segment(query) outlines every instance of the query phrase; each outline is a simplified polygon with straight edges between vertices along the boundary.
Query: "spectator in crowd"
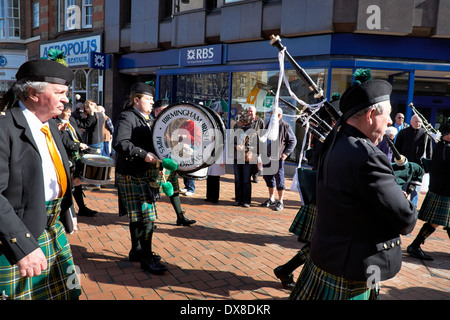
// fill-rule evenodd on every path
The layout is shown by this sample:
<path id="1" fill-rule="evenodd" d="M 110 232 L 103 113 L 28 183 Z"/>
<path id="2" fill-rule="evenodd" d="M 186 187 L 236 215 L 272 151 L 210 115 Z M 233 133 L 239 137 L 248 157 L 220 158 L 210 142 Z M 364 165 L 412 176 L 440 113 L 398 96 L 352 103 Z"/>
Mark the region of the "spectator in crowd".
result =
<path id="1" fill-rule="evenodd" d="M 409 127 L 409 126 L 405 121 L 404 122 L 405 118 L 404 114 L 400 113 L 397 113 L 395 117 L 394 127 L 397 129 L 397 135 L 399 131 L 405 128 Z"/>
<path id="2" fill-rule="evenodd" d="M 295 148 L 297 141 L 290 125 L 282 119 L 283 115 L 282 109 L 278 107 L 273 114 L 270 121 L 273 121 L 278 124 L 278 128 L 273 127 L 273 130 L 278 130 L 278 144 L 268 138 L 267 156 L 274 160 L 267 164 L 263 164 L 263 177 L 268 188 L 269 195 L 269 199 L 260 205 L 264 207 L 274 206 L 274 211 L 281 211 L 284 207 L 283 199 L 286 186 L 285 187 L 284 167 L 285 161 Z M 277 190 L 278 196 L 278 201 L 275 203 L 275 190 Z M 269 122 L 265 129 L 270 130 L 270 122 Z M 278 122 L 272 118 L 277 117 Z M 278 148 L 272 148 L 273 144 Z"/>
<path id="3" fill-rule="evenodd" d="M 252 104 L 244 113 L 240 115 L 234 127 L 234 166 L 233 164 L 235 180 L 235 200 L 234 205 L 240 205 L 246 208 L 249 208 L 251 203 L 252 191 L 251 179 L 255 166 L 257 166 L 257 162 L 259 151 L 259 137 L 264 125 L 263 120 L 256 116 L 256 107 Z"/>
<path id="4" fill-rule="evenodd" d="M 395 146 L 399 153 L 406 157 L 408 161 L 422 166 L 422 158 L 431 159 L 432 147 L 432 142 L 422 125 L 422 121 L 416 114 L 411 119 L 410 126 L 400 131 L 397 135 L 395 142 Z M 418 200 L 418 195 L 417 190 L 413 190 L 410 196 L 414 204 L 417 206 Z"/>
<path id="5" fill-rule="evenodd" d="M 82 142 L 81 133 L 78 128 L 75 118 L 71 114 L 71 108 L 69 104 L 66 104 L 61 115 L 55 118 L 55 120 L 59 127 L 63 143 L 71 164 L 71 176 L 73 184 L 73 196 L 78 206 L 78 216 L 93 216 L 98 213 L 98 212 L 89 208 L 85 205 L 81 179 L 84 167 L 81 159 L 83 155 L 82 152 L 88 148 L 86 144 Z"/>
<path id="6" fill-rule="evenodd" d="M 111 157 L 112 156 L 114 151 L 111 147 L 111 144 L 112 136 L 114 132 L 114 127 L 110 118 L 105 114 L 105 110 L 103 106 L 98 105 L 97 108 L 98 112 L 102 114 L 104 118 L 104 123 L 102 131 L 103 139 L 102 155 L 107 157 Z"/>
<path id="7" fill-rule="evenodd" d="M 392 162 L 392 151 L 386 139 L 390 139 L 393 143 L 398 131 L 395 127 L 391 126 L 388 126 L 386 130 L 385 136 L 383 139 L 377 146 L 381 151 L 387 155 L 390 162 Z"/>

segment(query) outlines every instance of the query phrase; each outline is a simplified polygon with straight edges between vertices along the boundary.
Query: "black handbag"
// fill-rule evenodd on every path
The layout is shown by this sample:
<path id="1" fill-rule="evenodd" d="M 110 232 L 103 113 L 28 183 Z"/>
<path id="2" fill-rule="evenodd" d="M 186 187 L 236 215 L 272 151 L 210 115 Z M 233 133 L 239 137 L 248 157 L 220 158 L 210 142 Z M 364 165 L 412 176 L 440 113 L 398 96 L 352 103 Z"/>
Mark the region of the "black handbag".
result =
<path id="1" fill-rule="evenodd" d="M 297 173 L 298 181 L 302 199 L 304 205 L 316 204 L 316 185 L 317 171 L 300 167 L 297 169 Z"/>

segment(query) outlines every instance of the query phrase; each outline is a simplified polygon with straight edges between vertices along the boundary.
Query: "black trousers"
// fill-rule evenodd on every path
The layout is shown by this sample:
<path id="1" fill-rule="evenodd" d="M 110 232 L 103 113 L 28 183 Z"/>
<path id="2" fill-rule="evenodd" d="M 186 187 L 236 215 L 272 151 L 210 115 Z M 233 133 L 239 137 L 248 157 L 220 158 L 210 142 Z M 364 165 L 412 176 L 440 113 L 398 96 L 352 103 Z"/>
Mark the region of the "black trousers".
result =
<path id="1" fill-rule="evenodd" d="M 208 200 L 212 202 L 218 202 L 219 198 L 220 188 L 220 176 L 208 176 L 207 179 L 207 185 L 206 200 Z"/>

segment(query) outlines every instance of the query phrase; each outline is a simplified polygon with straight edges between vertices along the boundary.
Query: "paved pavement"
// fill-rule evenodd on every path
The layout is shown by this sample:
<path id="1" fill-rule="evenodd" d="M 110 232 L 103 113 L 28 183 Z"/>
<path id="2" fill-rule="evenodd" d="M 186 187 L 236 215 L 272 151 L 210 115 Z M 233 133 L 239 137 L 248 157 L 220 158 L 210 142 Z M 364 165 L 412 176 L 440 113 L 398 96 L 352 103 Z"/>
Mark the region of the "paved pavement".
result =
<path id="1" fill-rule="evenodd" d="M 159 217 L 153 243 L 155 250 L 170 270 L 162 275 L 152 275 L 140 269 L 139 263 L 130 263 L 127 258 L 130 247 L 130 240 L 127 217 L 118 217 L 117 192 L 111 183 L 99 191 L 86 190 L 86 201 L 89 207 L 100 211 L 96 217 L 79 217 L 79 230 L 69 236 L 76 264 L 81 270 L 82 300 L 221 300 L 259 301 L 266 300 L 286 300 L 289 294 L 273 274 L 273 268 L 288 261 L 303 246 L 288 229 L 300 206 L 300 199 L 297 192 L 287 190 L 285 200 L 285 210 L 278 212 L 259 206 L 267 197 L 267 190 L 262 178 L 258 184 L 252 183 L 253 195 L 251 208 L 236 207 L 232 205 L 234 197 L 234 182 L 232 173 L 221 177 L 220 204 L 212 205 L 204 201 L 206 190 L 206 181 L 197 181 L 195 195 L 188 197 L 182 195 L 182 205 L 187 217 L 198 221 L 195 225 L 188 227 L 175 226 L 176 216 L 166 196 L 158 204 Z M 422 247 L 435 261 L 425 262 L 411 258 L 405 253 L 406 247 L 414 239 L 423 223 L 419 220 L 412 234 L 402 237 L 404 255 L 403 266 L 397 277 L 381 283 L 381 300 L 450 300 L 450 240 L 441 226 L 426 242 Z M 293 275 L 297 277 L 302 268 L 298 268 Z M 287 186 L 291 186 L 291 179 L 287 178 Z"/>

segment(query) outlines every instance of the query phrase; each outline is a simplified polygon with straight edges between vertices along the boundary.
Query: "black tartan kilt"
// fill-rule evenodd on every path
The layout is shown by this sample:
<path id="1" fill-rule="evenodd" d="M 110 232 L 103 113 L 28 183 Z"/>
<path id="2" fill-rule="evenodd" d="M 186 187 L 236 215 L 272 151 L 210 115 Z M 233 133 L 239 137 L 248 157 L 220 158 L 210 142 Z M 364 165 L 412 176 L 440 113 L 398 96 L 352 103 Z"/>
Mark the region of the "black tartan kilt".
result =
<path id="1" fill-rule="evenodd" d="M 57 221 L 45 229 L 43 233 L 38 239 L 38 243 L 47 258 L 47 269 L 42 272 L 41 275 L 30 278 L 26 277 L 20 277 L 18 267 L 10 264 L 4 255 L 0 255 L 0 294 L 7 299 L 18 300 L 70 300 L 78 298 L 81 294 L 81 287 L 79 277 L 76 271 L 69 242 L 66 236 L 65 230 L 61 222 Z M 60 201 L 51 201 L 47 203 L 47 214 L 54 214 L 57 219 L 60 209 Z"/>
<path id="2" fill-rule="evenodd" d="M 418 217 L 420 220 L 439 225 L 446 227 L 450 227 L 450 197 L 446 196 L 441 196 L 429 191 L 428 191 L 422 204 L 419 212 Z"/>
<path id="3" fill-rule="evenodd" d="M 340 276 L 336 276 L 322 270 L 315 265 L 310 258 L 308 258 L 299 276 L 296 284 L 289 297 L 290 300 L 378 300 L 379 296 L 379 287 L 369 288 L 365 281 L 349 281 Z"/>
<path id="4" fill-rule="evenodd" d="M 311 242 L 313 230 L 317 215 L 317 206 L 314 204 L 308 204 L 310 205 L 305 205 L 300 208 L 289 229 L 290 232 L 296 235 L 304 242 Z"/>

